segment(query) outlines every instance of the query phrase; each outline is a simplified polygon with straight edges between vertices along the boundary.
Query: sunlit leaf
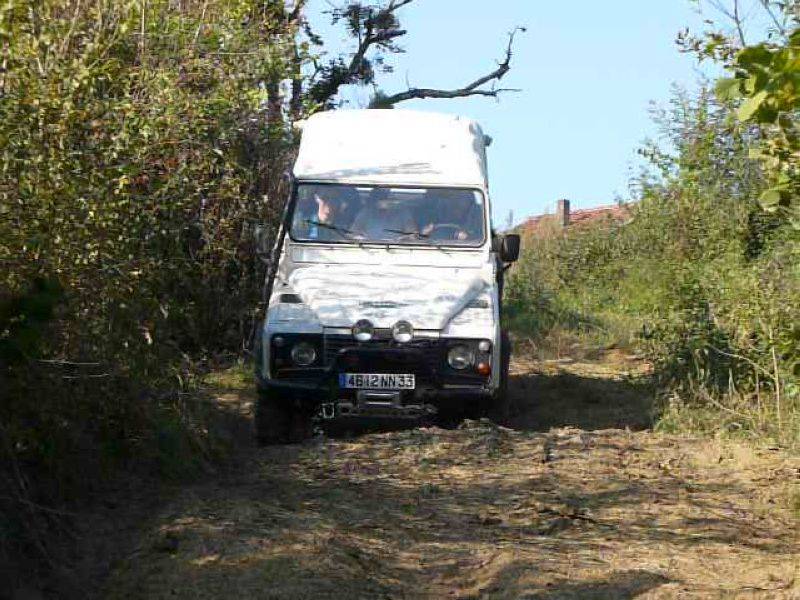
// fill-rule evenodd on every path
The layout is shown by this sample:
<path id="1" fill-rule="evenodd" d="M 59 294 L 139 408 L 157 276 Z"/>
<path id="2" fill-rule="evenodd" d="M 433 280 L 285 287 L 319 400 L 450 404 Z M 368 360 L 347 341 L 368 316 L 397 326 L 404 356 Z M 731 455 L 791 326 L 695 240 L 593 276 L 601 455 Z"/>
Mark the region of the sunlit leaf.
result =
<path id="1" fill-rule="evenodd" d="M 718 80 L 716 86 L 716 94 L 719 99 L 723 101 L 730 101 L 741 97 L 741 80 L 734 78 L 723 78 Z"/>
<path id="2" fill-rule="evenodd" d="M 747 99 L 737 111 L 737 116 L 740 120 L 745 121 L 749 120 L 756 113 L 767 98 L 767 92 L 762 90 L 762 91 Z"/>

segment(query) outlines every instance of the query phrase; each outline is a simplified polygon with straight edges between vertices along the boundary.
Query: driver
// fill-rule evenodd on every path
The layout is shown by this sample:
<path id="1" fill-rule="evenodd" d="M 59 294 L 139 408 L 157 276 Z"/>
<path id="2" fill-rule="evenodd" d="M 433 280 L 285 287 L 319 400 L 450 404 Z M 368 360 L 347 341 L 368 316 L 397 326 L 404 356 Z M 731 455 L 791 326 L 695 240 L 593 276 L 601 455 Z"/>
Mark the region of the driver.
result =
<path id="1" fill-rule="evenodd" d="M 431 221 L 421 229 L 421 234 L 435 240 L 456 240 L 460 241 L 473 240 L 480 237 L 480 223 L 473 194 L 467 191 L 441 190 L 436 192 L 437 200 L 437 210 Z"/>
<path id="2" fill-rule="evenodd" d="M 314 201 L 316 205 L 316 214 L 312 216 L 309 225 L 309 238 L 314 240 L 329 241 L 337 239 L 336 231 L 332 227 L 335 227 L 337 218 L 340 212 L 340 202 L 339 198 L 330 195 L 325 191 L 319 190 L 314 193 Z M 329 224 L 330 227 L 324 227 Z"/>

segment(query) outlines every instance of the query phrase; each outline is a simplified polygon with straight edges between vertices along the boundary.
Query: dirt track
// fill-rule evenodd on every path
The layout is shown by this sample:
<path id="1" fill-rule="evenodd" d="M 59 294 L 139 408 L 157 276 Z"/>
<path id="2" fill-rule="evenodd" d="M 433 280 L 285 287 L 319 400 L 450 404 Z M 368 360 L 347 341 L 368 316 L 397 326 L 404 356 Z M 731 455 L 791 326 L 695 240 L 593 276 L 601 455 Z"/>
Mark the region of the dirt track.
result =
<path id="1" fill-rule="evenodd" d="M 649 396 L 623 373 L 641 371 L 640 364 L 608 361 L 554 365 L 544 371 L 532 364 L 515 363 L 512 385 L 517 407 L 510 429 L 487 422 L 467 422 L 457 430 L 427 429 L 368 435 L 349 440 L 315 440 L 305 445 L 264 449 L 243 447 L 237 466 L 205 481 L 182 489 L 144 525 L 133 552 L 120 562 L 107 585 L 104 598 L 578 598 L 733 597 L 800 598 L 800 551 L 797 508 L 790 507 L 791 487 L 800 484 L 800 462 L 773 451 L 757 452 L 735 444 L 658 435 L 649 431 Z M 252 398 L 248 389 L 217 389 L 221 402 L 246 417 Z"/>

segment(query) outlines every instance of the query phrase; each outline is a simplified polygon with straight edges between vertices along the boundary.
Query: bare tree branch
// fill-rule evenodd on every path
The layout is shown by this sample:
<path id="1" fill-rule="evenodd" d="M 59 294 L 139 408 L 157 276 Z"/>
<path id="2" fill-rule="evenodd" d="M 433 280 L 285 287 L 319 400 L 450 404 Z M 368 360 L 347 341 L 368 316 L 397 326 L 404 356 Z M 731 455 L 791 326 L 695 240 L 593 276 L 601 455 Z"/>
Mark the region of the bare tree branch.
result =
<path id="1" fill-rule="evenodd" d="M 732 0 L 732 6 L 729 6 L 731 0 L 707 0 L 709 5 L 732 22 L 740 45 L 745 48 L 748 44 L 745 33 L 745 24 L 759 5 L 762 8 L 780 36 L 785 38 L 788 34 L 787 19 L 789 7 L 773 0 L 758 0 L 752 4 L 750 12 L 742 11 L 742 0 Z M 780 11 L 776 13 L 776 6 L 780 7 Z M 783 21 L 779 15 L 779 12 L 783 13 Z"/>
<path id="2" fill-rule="evenodd" d="M 739 0 L 733 0 L 733 7 L 730 9 L 726 7 L 723 0 L 709 0 L 709 4 L 720 13 L 732 21 L 736 30 L 741 46 L 744 47 L 747 45 L 743 27 L 744 23 L 740 11 Z"/>
<path id="3" fill-rule="evenodd" d="M 404 6 L 409 4 L 415 0 L 392 0 L 386 10 L 389 12 L 392 12 Z"/>
<path id="4" fill-rule="evenodd" d="M 307 0 L 296 0 L 293 7 L 290 10 L 287 18 L 290 23 L 298 23 L 301 19 L 303 10 L 307 4 Z"/>
<path id="5" fill-rule="evenodd" d="M 734 0 L 733 15 L 735 24 L 738 34 L 740 42 L 743 47 L 747 46 L 743 25 L 744 23 L 742 16 L 741 18 L 739 0 Z"/>
<path id="6" fill-rule="evenodd" d="M 303 82 L 301 70 L 302 70 L 302 62 L 299 50 L 298 43 L 292 44 L 292 53 L 290 58 L 293 66 L 293 74 L 291 86 L 290 109 L 290 114 L 293 120 L 299 120 L 302 109 L 302 102 Z M 308 0 L 295 0 L 294 4 L 287 16 L 287 21 L 292 37 L 296 37 L 298 30 L 304 25 L 304 16 L 303 12 Z"/>
<path id="7" fill-rule="evenodd" d="M 783 24 L 778 18 L 770 4 L 770 0 L 760 0 L 760 3 L 763 7 L 775 25 L 780 35 L 785 37 L 787 34 L 786 24 L 784 20 Z"/>
<path id="8" fill-rule="evenodd" d="M 435 98 L 452 98 L 472 96 L 485 96 L 496 97 L 501 93 L 505 92 L 520 91 L 515 89 L 492 87 L 486 90 L 483 86 L 491 82 L 499 82 L 510 71 L 513 52 L 513 44 L 516 33 L 526 31 L 524 27 L 516 27 L 509 35 L 509 39 L 504 60 L 500 63 L 496 69 L 461 88 L 450 90 L 446 90 L 423 88 L 411 88 L 407 90 L 393 95 L 376 98 L 372 105 L 386 107 L 412 99 Z"/>

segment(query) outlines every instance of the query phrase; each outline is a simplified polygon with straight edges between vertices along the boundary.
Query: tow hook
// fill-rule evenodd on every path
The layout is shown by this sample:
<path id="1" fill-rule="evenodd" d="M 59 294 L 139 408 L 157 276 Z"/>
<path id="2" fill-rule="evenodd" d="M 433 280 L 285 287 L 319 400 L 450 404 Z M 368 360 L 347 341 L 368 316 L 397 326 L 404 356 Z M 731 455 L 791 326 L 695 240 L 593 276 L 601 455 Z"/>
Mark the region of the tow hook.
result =
<path id="1" fill-rule="evenodd" d="M 320 414 L 321 418 L 327 420 L 331 420 L 335 418 L 336 407 L 334 403 L 322 403 L 320 406 Z"/>

